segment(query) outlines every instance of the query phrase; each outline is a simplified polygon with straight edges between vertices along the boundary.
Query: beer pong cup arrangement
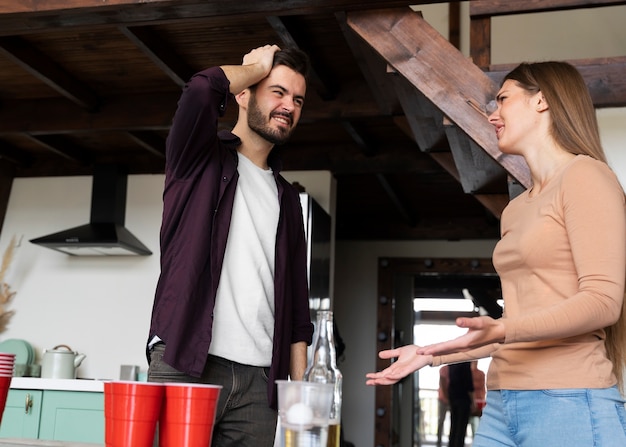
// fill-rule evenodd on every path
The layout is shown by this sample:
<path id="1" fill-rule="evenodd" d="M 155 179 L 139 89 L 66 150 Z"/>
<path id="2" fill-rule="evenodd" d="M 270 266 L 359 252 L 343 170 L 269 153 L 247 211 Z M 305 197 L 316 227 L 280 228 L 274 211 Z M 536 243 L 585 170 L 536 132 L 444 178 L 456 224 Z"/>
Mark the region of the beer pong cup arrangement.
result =
<path id="1" fill-rule="evenodd" d="M 326 447 L 327 443 L 329 419 L 334 388 L 334 384 L 319 383 L 303 381 L 297 381 L 277 380 L 279 416 L 281 430 L 280 437 L 280 447 Z"/>
<path id="2" fill-rule="evenodd" d="M 222 386 L 217 385 L 182 383 L 167 383 L 165 390 L 165 399 L 159 425 L 159 447 L 208 447 L 211 443 L 217 403 Z"/>
<path id="3" fill-rule="evenodd" d="M 158 422 L 158 443 L 160 447 L 210 447 L 217 401 L 222 386 L 186 383 L 161 383 L 126 381 L 104 382 L 105 408 L 105 447 L 153 447 Z"/>
<path id="4" fill-rule="evenodd" d="M 8 393 L 14 370 L 15 358 L 15 354 L 11 353 L 0 353 L 0 423 L 1 421 L 4 410 L 6 403 Z"/>
<path id="5" fill-rule="evenodd" d="M 165 391 L 164 384 L 129 381 L 104 382 L 105 436 L 105 447 L 153 447 L 155 433 L 161 410 Z"/>

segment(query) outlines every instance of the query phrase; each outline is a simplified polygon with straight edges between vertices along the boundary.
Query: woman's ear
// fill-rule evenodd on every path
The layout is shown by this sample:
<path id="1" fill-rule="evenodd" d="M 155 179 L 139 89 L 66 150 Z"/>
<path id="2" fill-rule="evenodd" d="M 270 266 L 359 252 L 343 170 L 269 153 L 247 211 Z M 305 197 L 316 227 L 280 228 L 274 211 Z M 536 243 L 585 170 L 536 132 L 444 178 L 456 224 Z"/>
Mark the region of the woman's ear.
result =
<path id="1" fill-rule="evenodd" d="M 539 92 L 536 97 L 536 108 L 537 112 L 542 112 L 549 109 L 549 106 L 544 96 L 541 92 Z"/>

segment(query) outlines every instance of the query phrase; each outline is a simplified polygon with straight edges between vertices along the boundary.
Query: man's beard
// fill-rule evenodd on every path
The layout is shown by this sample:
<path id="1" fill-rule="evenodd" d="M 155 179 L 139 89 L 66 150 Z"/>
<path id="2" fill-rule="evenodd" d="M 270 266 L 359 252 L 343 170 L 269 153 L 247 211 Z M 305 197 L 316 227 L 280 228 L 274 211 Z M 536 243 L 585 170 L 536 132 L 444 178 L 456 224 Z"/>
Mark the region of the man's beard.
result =
<path id="1" fill-rule="evenodd" d="M 252 94 L 249 101 L 248 108 L 248 127 L 269 142 L 276 145 L 284 144 L 289 138 L 291 133 L 291 129 L 280 127 L 276 129 L 272 128 L 267 122 L 263 113 L 259 107 L 254 94 Z M 293 121 L 293 115 L 289 114 L 288 119 Z"/>

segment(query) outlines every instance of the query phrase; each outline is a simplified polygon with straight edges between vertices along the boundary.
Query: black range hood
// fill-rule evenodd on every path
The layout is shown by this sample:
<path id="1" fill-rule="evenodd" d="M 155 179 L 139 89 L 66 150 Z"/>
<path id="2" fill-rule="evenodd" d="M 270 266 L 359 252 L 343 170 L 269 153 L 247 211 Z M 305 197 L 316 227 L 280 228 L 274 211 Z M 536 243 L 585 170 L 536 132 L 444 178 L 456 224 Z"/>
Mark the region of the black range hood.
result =
<path id="1" fill-rule="evenodd" d="M 151 251 L 124 227 L 126 202 L 127 180 L 127 174 L 119 167 L 112 165 L 97 165 L 94 170 L 92 191 L 91 214 L 89 223 L 63 231 L 30 240 L 30 242 L 74 256 L 148 255 L 152 255 Z"/>

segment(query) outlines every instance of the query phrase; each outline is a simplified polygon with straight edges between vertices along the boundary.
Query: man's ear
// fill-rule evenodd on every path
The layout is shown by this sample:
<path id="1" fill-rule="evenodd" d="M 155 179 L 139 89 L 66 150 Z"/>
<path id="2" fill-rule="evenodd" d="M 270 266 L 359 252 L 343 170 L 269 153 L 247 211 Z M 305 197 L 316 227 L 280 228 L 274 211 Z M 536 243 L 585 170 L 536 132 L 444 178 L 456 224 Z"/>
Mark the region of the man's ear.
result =
<path id="1" fill-rule="evenodd" d="M 239 106 L 246 108 L 247 108 L 249 99 L 250 97 L 250 90 L 247 88 L 242 91 L 238 94 L 234 96 Z"/>

